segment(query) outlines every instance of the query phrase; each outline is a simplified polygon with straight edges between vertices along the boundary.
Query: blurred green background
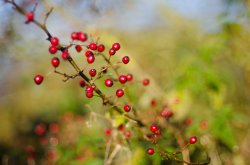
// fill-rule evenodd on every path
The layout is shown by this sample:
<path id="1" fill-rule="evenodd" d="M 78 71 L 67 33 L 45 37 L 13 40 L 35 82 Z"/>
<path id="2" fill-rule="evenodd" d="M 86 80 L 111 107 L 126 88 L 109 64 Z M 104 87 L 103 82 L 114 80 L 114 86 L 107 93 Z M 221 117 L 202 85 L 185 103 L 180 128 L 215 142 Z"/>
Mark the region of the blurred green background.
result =
<path id="1" fill-rule="evenodd" d="M 93 38 L 99 37 L 102 42 L 108 46 L 117 41 L 123 46 L 120 54 L 131 56 L 131 63 L 123 70 L 133 73 L 138 80 L 144 77 L 150 77 L 153 85 L 134 100 L 141 107 L 148 108 L 148 103 L 150 99 L 159 97 L 171 104 L 175 114 L 175 120 L 181 122 L 188 118 L 192 118 L 192 125 L 187 128 L 187 137 L 194 134 L 201 137 L 201 144 L 212 159 L 211 164 L 234 164 L 239 165 L 250 164 L 250 129 L 249 111 L 250 103 L 250 50 L 249 13 L 250 1 L 246 0 L 179 0 L 135 1 L 109 0 L 105 1 L 97 0 L 90 1 L 70 0 L 63 1 L 57 0 L 53 1 L 39 1 L 36 16 L 40 21 L 44 18 L 44 14 L 53 5 L 54 11 L 48 20 L 47 26 L 53 35 L 58 36 L 63 43 L 68 43 L 71 31 L 83 31 L 91 34 Z M 52 73 L 53 69 L 50 63 L 51 56 L 47 51 L 49 44 L 44 33 L 33 24 L 25 25 L 23 17 L 11 9 L 11 6 L 0 1 L 0 13 L 1 17 L 0 24 L 0 120 L 0 160 L 2 164 L 33 164 L 32 160 L 27 159 L 27 146 L 31 146 L 36 149 L 37 164 L 54 164 L 48 159 L 44 160 L 45 155 L 54 155 L 49 151 L 56 148 L 57 153 L 56 164 L 103 164 L 105 136 L 103 132 L 105 128 L 110 127 L 109 123 L 100 119 L 92 119 L 92 112 L 103 114 L 101 100 L 97 98 L 92 101 L 87 100 L 78 84 L 78 80 L 71 80 L 66 83 L 62 82 L 62 77 Z M 132 151 L 123 150 L 113 164 L 161 164 L 160 158 L 156 156 L 150 157 L 146 156 L 143 146 L 138 144 L 135 139 Z M 51 123 L 57 123 L 62 131 L 54 137 L 53 132 L 48 140 L 50 144 L 47 148 L 37 143 L 45 139 L 38 138 L 34 131 L 38 123 L 44 123 L 49 130 Z M 44 83 L 37 87 L 32 79 L 37 73 L 46 75 Z M 32 9 L 34 1 L 16 1 L 28 10 Z M 73 68 L 66 63 L 62 63 L 61 70 L 70 73 L 74 73 Z M 71 56 L 77 60 L 79 65 L 84 67 L 82 57 L 75 53 Z M 195 161 L 200 155 L 192 150 Z M 174 104 L 177 98 L 178 104 Z"/>

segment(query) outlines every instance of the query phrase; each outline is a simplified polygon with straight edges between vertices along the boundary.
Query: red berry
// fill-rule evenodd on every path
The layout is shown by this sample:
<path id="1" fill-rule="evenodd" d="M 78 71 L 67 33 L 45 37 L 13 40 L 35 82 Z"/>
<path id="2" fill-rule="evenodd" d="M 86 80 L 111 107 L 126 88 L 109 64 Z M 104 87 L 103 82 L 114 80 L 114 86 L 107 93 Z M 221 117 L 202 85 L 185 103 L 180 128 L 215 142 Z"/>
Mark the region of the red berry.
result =
<path id="1" fill-rule="evenodd" d="M 144 79 L 143 82 L 144 87 L 145 86 L 149 85 L 150 81 L 149 79 Z"/>
<path id="2" fill-rule="evenodd" d="M 56 123 L 52 123 L 49 125 L 49 129 L 51 133 L 56 134 L 59 132 L 60 128 L 58 124 Z"/>
<path id="3" fill-rule="evenodd" d="M 56 46 L 52 45 L 49 47 L 49 51 L 51 54 L 55 54 L 57 51 L 58 50 Z"/>
<path id="4" fill-rule="evenodd" d="M 122 89 L 118 89 L 116 92 L 116 96 L 118 97 L 122 97 L 124 95 L 124 91 Z"/>
<path id="5" fill-rule="evenodd" d="M 154 149 L 152 148 L 148 148 L 147 150 L 147 154 L 152 155 L 154 154 Z"/>
<path id="6" fill-rule="evenodd" d="M 155 133 L 159 131 L 159 127 L 158 126 L 153 124 L 153 125 L 150 126 L 150 128 L 151 132 Z"/>
<path id="7" fill-rule="evenodd" d="M 186 126 L 190 126 L 191 125 L 193 121 L 192 122 L 192 118 L 188 117 L 187 117 L 184 122 L 184 123 Z"/>
<path id="8" fill-rule="evenodd" d="M 123 111 L 129 112 L 131 109 L 132 108 L 128 105 L 124 105 L 123 109 L 125 110 Z"/>
<path id="9" fill-rule="evenodd" d="M 127 131 L 124 133 L 127 138 L 129 138 L 131 136 L 131 132 L 129 131 Z"/>
<path id="10" fill-rule="evenodd" d="M 167 107 L 164 107 L 161 113 L 161 116 L 167 118 L 169 118 L 173 116 L 173 112 Z"/>
<path id="11" fill-rule="evenodd" d="M 69 59 L 70 57 L 69 52 L 66 50 L 64 50 L 61 55 L 62 59 L 65 60 Z"/>
<path id="12" fill-rule="evenodd" d="M 38 76 L 37 74 L 34 78 L 34 82 L 38 85 L 40 85 L 43 81 L 44 77 L 38 74 Z"/>
<path id="13" fill-rule="evenodd" d="M 94 77 L 96 74 L 96 70 L 94 69 L 90 69 L 89 71 L 89 75 L 92 77 Z"/>
<path id="14" fill-rule="evenodd" d="M 55 68 L 59 66 L 60 62 L 59 58 L 55 57 L 53 59 L 52 57 L 51 63 Z"/>
<path id="15" fill-rule="evenodd" d="M 26 152 L 28 156 L 33 157 L 35 157 L 35 150 L 33 146 L 32 145 L 28 145 L 25 149 Z"/>
<path id="16" fill-rule="evenodd" d="M 208 128 L 208 124 L 207 120 L 202 120 L 200 123 L 200 127 L 203 129 L 207 129 Z"/>
<path id="17" fill-rule="evenodd" d="M 98 49 L 97 48 L 97 45 L 94 43 L 90 43 L 89 45 L 89 49 L 94 50 Z"/>
<path id="18" fill-rule="evenodd" d="M 105 80 L 105 84 L 108 88 L 109 87 L 113 86 L 113 80 L 111 79 L 107 79 Z"/>
<path id="19" fill-rule="evenodd" d="M 82 51 L 82 47 L 80 45 L 76 45 L 75 48 L 77 52 L 81 52 Z"/>
<path id="20" fill-rule="evenodd" d="M 95 60 L 95 56 L 93 55 L 91 55 L 87 57 L 87 62 L 90 64 L 94 62 Z"/>
<path id="21" fill-rule="evenodd" d="M 114 43 L 112 46 L 112 48 L 116 51 L 118 51 L 120 48 L 120 44 L 118 43 Z"/>
<path id="22" fill-rule="evenodd" d="M 189 138 L 189 143 L 191 144 L 195 144 L 197 141 L 197 137 L 195 136 L 193 136 Z"/>
<path id="23" fill-rule="evenodd" d="M 151 106 L 156 106 L 157 102 L 157 100 L 156 99 L 152 99 L 151 102 Z"/>
<path id="24" fill-rule="evenodd" d="M 47 157 L 50 159 L 52 159 L 52 160 L 56 158 L 57 154 L 58 153 L 54 150 L 53 149 L 49 149 L 47 153 Z"/>
<path id="25" fill-rule="evenodd" d="M 103 52 L 105 50 L 105 46 L 103 44 L 99 44 L 101 45 L 98 45 L 97 49 L 99 52 Z"/>
<path id="26" fill-rule="evenodd" d="M 85 94 L 87 98 L 92 98 L 93 96 L 93 92 L 86 92 Z"/>
<path id="27" fill-rule="evenodd" d="M 49 139 L 45 137 L 41 137 L 43 138 L 39 138 L 39 142 L 42 146 L 46 146 L 49 142 Z"/>
<path id="28" fill-rule="evenodd" d="M 116 52 L 115 50 L 111 48 L 109 51 L 110 56 L 114 55 Z"/>
<path id="29" fill-rule="evenodd" d="M 120 83 L 124 84 L 125 83 L 127 82 L 127 77 L 123 75 L 122 75 L 118 77 L 120 78 L 119 79 Z"/>
<path id="30" fill-rule="evenodd" d="M 118 127 L 119 132 L 120 131 L 123 131 L 124 129 L 124 125 L 122 124 L 121 123 Z"/>
<path id="31" fill-rule="evenodd" d="M 105 133 L 108 137 L 111 133 L 111 129 L 107 128 L 105 131 Z"/>
<path id="32" fill-rule="evenodd" d="M 89 50 L 88 49 L 85 53 L 86 58 L 87 57 L 90 56 L 94 56 L 93 52 Z"/>
<path id="33" fill-rule="evenodd" d="M 78 38 L 78 36 L 76 32 L 72 32 L 71 35 L 72 40 L 77 40 Z"/>
<path id="34" fill-rule="evenodd" d="M 35 133 L 40 136 L 44 134 L 46 132 L 46 128 L 45 124 L 42 123 L 38 124 L 35 128 Z"/>
<path id="35" fill-rule="evenodd" d="M 80 84 L 81 87 L 84 87 L 86 83 L 85 82 L 84 80 L 80 80 L 79 84 Z"/>
<path id="36" fill-rule="evenodd" d="M 59 43 L 59 39 L 57 37 L 53 37 L 53 39 L 52 37 L 50 41 L 52 45 L 57 46 Z"/>
<path id="37" fill-rule="evenodd" d="M 91 86 L 86 86 L 86 87 L 85 91 L 88 92 L 93 92 L 94 90 L 95 89 Z"/>
<path id="38" fill-rule="evenodd" d="M 160 128 L 159 130 L 154 133 L 157 135 L 161 135 L 161 133 Z"/>
<path id="39" fill-rule="evenodd" d="M 34 20 L 34 12 L 29 12 L 25 14 L 26 18 L 26 22 L 28 23 Z"/>
<path id="40" fill-rule="evenodd" d="M 131 81 L 133 79 L 133 75 L 131 74 L 127 74 L 126 78 L 127 76 L 127 81 Z"/>
<path id="41" fill-rule="evenodd" d="M 130 60 L 128 56 L 124 56 L 122 59 L 122 61 L 124 64 L 128 64 Z"/>
<path id="42" fill-rule="evenodd" d="M 87 40 L 88 38 L 87 34 L 82 32 L 77 32 L 77 39 L 83 42 Z"/>

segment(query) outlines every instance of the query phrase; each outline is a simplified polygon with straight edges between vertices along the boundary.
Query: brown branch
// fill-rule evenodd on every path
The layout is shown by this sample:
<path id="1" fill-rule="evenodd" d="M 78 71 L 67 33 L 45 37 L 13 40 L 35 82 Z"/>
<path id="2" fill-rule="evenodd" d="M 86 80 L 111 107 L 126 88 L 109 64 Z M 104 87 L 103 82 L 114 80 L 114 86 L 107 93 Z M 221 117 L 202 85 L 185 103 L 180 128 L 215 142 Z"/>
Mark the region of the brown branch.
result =
<path id="1" fill-rule="evenodd" d="M 52 13 L 53 9 L 52 7 L 46 14 L 44 19 L 43 26 L 45 26 L 48 18 L 51 13 Z"/>
<path id="2" fill-rule="evenodd" d="M 34 13 L 38 5 L 38 1 L 37 0 L 32 11 Z"/>
<path id="3" fill-rule="evenodd" d="M 78 73 L 74 75 L 67 75 L 66 73 L 62 73 L 56 70 L 54 70 L 54 72 L 61 75 L 65 77 L 66 78 L 62 80 L 65 82 L 70 79 L 74 79 L 76 77 L 80 75 Z"/>

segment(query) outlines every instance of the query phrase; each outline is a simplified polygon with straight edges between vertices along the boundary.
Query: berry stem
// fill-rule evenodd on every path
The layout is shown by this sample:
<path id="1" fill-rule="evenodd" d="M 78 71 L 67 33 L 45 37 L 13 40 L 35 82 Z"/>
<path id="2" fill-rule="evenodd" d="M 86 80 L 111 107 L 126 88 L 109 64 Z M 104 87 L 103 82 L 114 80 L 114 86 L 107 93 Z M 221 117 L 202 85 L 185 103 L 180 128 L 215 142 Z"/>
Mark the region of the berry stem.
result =
<path id="1" fill-rule="evenodd" d="M 118 77 L 119 77 L 119 72 L 118 74 L 117 68 L 114 67 L 110 60 L 110 56 L 111 57 L 110 55 L 108 59 L 102 52 L 101 54 L 104 59 L 111 67 L 112 69 L 113 67 L 113 69 Z"/>

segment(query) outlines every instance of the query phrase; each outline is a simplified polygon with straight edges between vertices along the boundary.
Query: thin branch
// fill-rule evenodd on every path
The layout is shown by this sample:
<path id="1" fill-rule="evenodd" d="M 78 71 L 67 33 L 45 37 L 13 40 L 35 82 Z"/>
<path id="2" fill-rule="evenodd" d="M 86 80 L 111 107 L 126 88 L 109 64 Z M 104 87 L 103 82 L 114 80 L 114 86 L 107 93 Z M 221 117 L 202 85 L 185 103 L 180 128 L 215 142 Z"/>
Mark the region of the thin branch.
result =
<path id="1" fill-rule="evenodd" d="M 69 79 L 73 79 L 78 76 L 80 75 L 78 73 L 74 75 L 67 75 L 66 73 L 62 73 L 56 70 L 54 70 L 54 72 L 65 77 L 66 78 L 62 80 L 65 82 L 69 80 Z"/>
<path id="2" fill-rule="evenodd" d="M 46 26 L 46 23 L 49 16 L 52 12 L 53 10 L 53 6 L 46 14 L 44 19 L 43 26 Z"/>
<path id="3" fill-rule="evenodd" d="M 37 0 L 32 11 L 34 13 L 38 5 L 38 1 Z"/>
<path id="4" fill-rule="evenodd" d="M 110 155 L 107 161 L 106 165 L 110 165 L 112 162 L 112 161 L 119 151 L 120 151 L 121 147 L 118 143 Z"/>
<path id="5" fill-rule="evenodd" d="M 105 154 L 104 163 L 105 164 L 107 164 L 108 159 L 111 146 L 112 142 L 112 138 L 110 138 L 106 146 Z"/>
<path id="6" fill-rule="evenodd" d="M 208 158 L 208 160 L 206 162 L 198 163 L 186 162 L 188 161 L 177 159 L 178 158 L 173 158 L 174 161 L 182 163 L 189 165 L 208 165 L 210 162 L 210 158 Z"/>

